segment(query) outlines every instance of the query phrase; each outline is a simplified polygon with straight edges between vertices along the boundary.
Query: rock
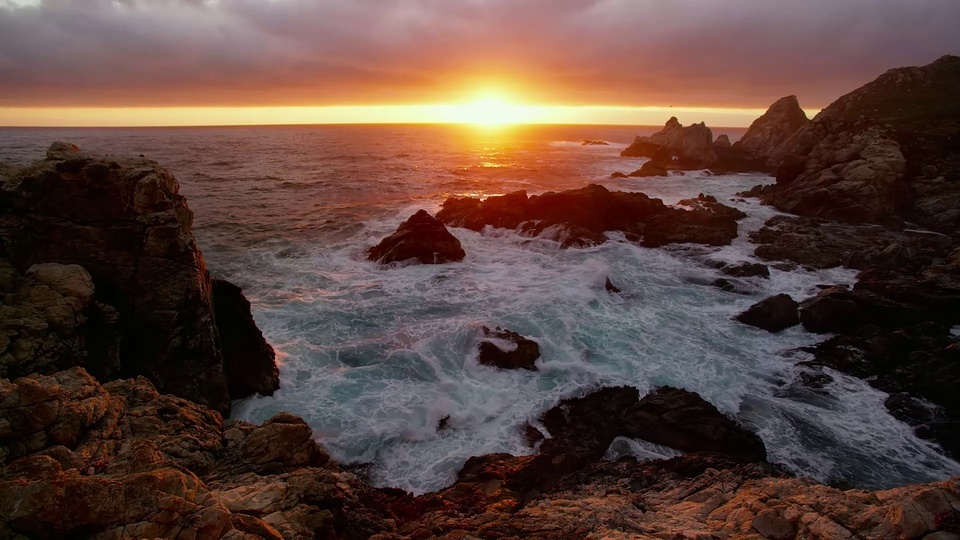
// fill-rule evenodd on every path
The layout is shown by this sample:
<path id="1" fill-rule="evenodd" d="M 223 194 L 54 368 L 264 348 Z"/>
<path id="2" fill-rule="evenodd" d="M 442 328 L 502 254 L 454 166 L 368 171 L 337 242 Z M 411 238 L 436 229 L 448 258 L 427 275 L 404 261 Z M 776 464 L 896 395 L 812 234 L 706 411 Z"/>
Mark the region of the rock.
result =
<path id="1" fill-rule="evenodd" d="M 955 180 L 960 169 L 960 158 L 953 143 L 960 132 L 960 99 L 955 91 L 960 77 L 960 57 L 946 56 L 929 65 L 890 70 L 872 82 L 838 99 L 782 144 L 777 153 L 785 156 L 781 162 L 776 186 L 763 195 L 763 201 L 787 212 L 851 222 L 867 222 L 895 226 L 907 220 L 943 233 L 954 233 L 960 225 L 956 203 L 960 194 L 960 185 Z"/>
<path id="2" fill-rule="evenodd" d="M 742 192 L 735 193 L 739 197 L 750 198 L 754 198 L 761 197 L 765 189 L 769 187 L 769 185 L 759 184 L 754 186 L 749 190 Z"/>
<path id="3" fill-rule="evenodd" d="M 715 149 L 727 149 L 731 147 L 731 143 L 727 134 L 720 134 L 714 141 L 714 145 Z"/>
<path id="4" fill-rule="evenodd" d="M 583 146 L 593 146 L 600 145 L 605 146 L 609 145 L 609 143 L 605 141 L 601 140 L 584 140 L 582 143 Z"/>
<path id="5" fill-rule="evenodd" d="M 610 175 L 611 178 L 616 179 L 628 178 L 628 175 L 624 173 L 620 172 L 615 172 Z"/>
<path id="6" fill-rule="evenodd" d="M 744 136 L 733 145 L 735 149 L 756 158 L 763 158 L 777 162 L 783 157 L 778 154 L 778 150 L 783 143 L 798 131 L 807 125 L 809 121 L 805 113 L 800 107 L 796 96 L 791 95 L 780 99 L 770 106 L 764 114 L 753 122 Z"/>
<path id="7" fill-rule="evenodd" d="M 638 438 L 687 452 L 705 452 L 718 453 L 737 460 L 763 462 L 766 458 L 766 451 L 759 437 L 725 416 L 698 395 L 689 391 L 665 386 L 657 389 L 643 398 L 639 403 L 625 412 L 623 416 L 623 436 Z"/>
<path id="8" fill-rule="evenodd" d="M 264 339 L 261 332 L 254 322 L 249 301 L 244 297 L 240 288 L 227 281 L 213 278 L 212 289 L 215 316 L 224 358 L 224 369 L 226 374 L 229 393 L 232 398 L 239 399 L 255 394 L 266 396 L 272 395 L 279 387 L 279 374 L 275 359 L 275 351 Z"/>
<path id="9" fill-rule="evenodd" d="M 535 363 L 540 356 L 539 346 L 536 342 L 511 331 L 497 327 L 494 331 L 484 326 L 482 329 L 485 337 L 491 340 L 481 341 L 478 347 L 479 353 L 478 359 L 479 363 L 505 369 L 524 369 L 533 371 L 537 370 Z"/>
<path id="10" fill-rule="evenodd" d="M 66 143 L 53 143 L 46 159 L 27 167 L 6 169 L 0 177 L 0 205 L 7 210 L 0 223 L 1 254 L 21 274 L 39 262 L 81 266 L 91 276 L 96 292 L 96 310 L 85 324 L 119 326 L 119 340 L 105 333 L 99 344 L 80 352 L 77 359 L 100 377 L 145 375 L 161 389 L 225 411 L 229 409 L 230 398 L 212 305 L 210 277 L 190 229 L 193 216 L 181 194 L 175 177 L 151 160 L 91 156 Z M 82 358 L 96 358 L 94 365 Z"/>
<path id="11" fill-rule="evenodd" d="M 756 263 L 750 263 L 746 262 L 741 264 L 724 266 L 719 270 L 723 273 L 735 277 L 759 277 L 768 278 L 770 277 L 769 268 L 767 265 Z"/>
<path id="12" fill-rule="evenodd" d="M 612 282 L 608 276 L 605 281 L 605 285 L 604 286 L 606 291 L 612 293 L 620 293 L 621 291 L 620 289 L 615 286 Z"/>
<path id="13" fill-rule="evenodd" d="M 712 132 L 703 123 L 691 125 L 685 128 L 673 116 L 661 131 L 647 137 L 638 136 L 630 146 L 621 152 L 622 157 L 647 157 L 657 164 L 668 168 L 685 169 L 689 170 L 710 167 L 718 162 L 714 147 Z"/>
<path id="14" fill-rule="evenodd" d="M 439 264 L 462 261 L 465 255 L 459 240 L 448 231 L 442 222 L 431 216 L 425 210 L 420 210 L 400 225 L 395 233 L 387 237 L 369 250 L 369 259 L 384 264 L 414 260 L 422 264 Z"/>
<path id="15" fill-rule="evenodd" d="M 630 177 L 664 177 L 668 176 L 667 170 L 663 167 L 654 163 L 653 161 L 648 161 L 642 165 L 640 169 L 635 170 L 628 175 Z"/>
<path id="16" fill-rule="evenodd" d="M 528 235 L 542 235 L 558 240 L 562 247 L 578 247 L 598 244 L 606 241 L 605 231 L 618 231 L 648 247 L 658 247 L 666 244 L 688 242 L 715 245 L 728 245 L 737 234 L 736 214 L 730 208 L 715 202 L 700 204 L 690 210 L 667 207 L 658 199 L 652 199 L 641 193 L 610 191 L 599 185 L 592 184 L 583 188 L 558 192 L 550 192 L 531 197 L 522 191 L 483 200 L 468 198 L 451 198 L 445 201 L 437 217 L 449 226 L 459 226 L 479 231 L 488 226 L 519 230 Z"/>
<path id="17" fill-rule="evenodd" d="M 840 332 L 850 330 L 866 323 L 866 317 L 852 292 L 841 287 L 832 287 L 821 291 L 814 297 L 803 302 L 800 311 L 800 319 L 805 329 L 811 332 L 818 333 Z"/>
<path id="18" fill-rule="evenodd" d="M 786 294 L 779 294 L 765 299 L 752 306 L 746 311 L 735 317 L 739 322 L 775 333 L 801 323 L 798 313 L 799 304 Z"/>

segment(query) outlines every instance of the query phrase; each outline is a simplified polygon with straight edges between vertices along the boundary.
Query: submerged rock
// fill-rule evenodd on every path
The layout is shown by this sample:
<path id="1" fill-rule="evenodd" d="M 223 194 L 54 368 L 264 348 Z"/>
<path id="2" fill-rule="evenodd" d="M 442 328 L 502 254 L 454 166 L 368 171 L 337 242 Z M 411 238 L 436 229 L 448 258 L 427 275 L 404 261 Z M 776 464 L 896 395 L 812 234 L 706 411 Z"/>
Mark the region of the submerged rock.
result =
<path id="1" fill-rule="evenodd" d="M 723 273 L 735 277 L 757 277 L 770 278 L 769 266 L 758 263 L 750 263 L 746 262 L 740 264 L 723 266 L 720 270 Z"/>
<path id="2" fill-rule="evenodd" d="M 369 250 L 368 258 L 373 261 L 385 264 L 412 260 L 424 264 L 440 264 L 463 261 L 465 254 L 459 240 L 448 231 L 442 222 L 431 216 L 425 210 L 420 210 L 401 224 L 395 233 L 383 239 L 380 243 Z"/>
<path id="3" fill-rule="evenodd" d="M 23 168 L 9 167 L 0 170 L 0 203 L 6 212 L 0 223 L 0 257 L 6 258 L 17 272 L 24 273 L 38 263 L 78 265 L 88 273 L 95 287 L 94 310 L 85 312 L 82 332 L 90 326 L 119 327 L 119 339 L 112 338 L 109 330 L 96 334 L 104 338 L 77 355 L 77 361 L 101 377 L 145 375 L 163 391 L 176 394 L 227 412 L 231 398 L 224 366 L 224 356 L 213 311 L 212 282 L 191 231 L 193 217 L 173 175 L 151 160 L 92 156 L 67 143 L 53 143 L 46 159 Z M 56 361 L 43 373 L 64 366 Z M 70 337 L 58 332 L 70 349 Z M 241 367 L 243 359 L 227 359 Z"/>
<path id="4" fill-rule="evenodd" d="M 516 369 L 537 370 L 535 363 L 540 356 L 539 345 L 534 341 L 524 337 L 517 333 L 498 327 L 492 330 L 484 326 L 482 329 L 484 336 L 490 340 L 481 341 L 478 347 L 479 354 L 478 359 L 479 363 L 505 369 Z"/>
<path id="5" fill-rule="evenodd" d="M 787 294 L 779 294 L 765 299 L 752 306 L 746 311 L 735 317 L 739 322 L 766 330 L 773 333 L 779 332 L 787 328 L 800 324 L 800 317 L 798 313 L 799 304 Z"/>
<path id="6" fill-rule="evenodd" d="M 613 284 L 609 277 L 607 277 L 605 281 L 604 287 L 607 292 L 616 293 L 620 293 L 621 291 L 620 289 Z"/>

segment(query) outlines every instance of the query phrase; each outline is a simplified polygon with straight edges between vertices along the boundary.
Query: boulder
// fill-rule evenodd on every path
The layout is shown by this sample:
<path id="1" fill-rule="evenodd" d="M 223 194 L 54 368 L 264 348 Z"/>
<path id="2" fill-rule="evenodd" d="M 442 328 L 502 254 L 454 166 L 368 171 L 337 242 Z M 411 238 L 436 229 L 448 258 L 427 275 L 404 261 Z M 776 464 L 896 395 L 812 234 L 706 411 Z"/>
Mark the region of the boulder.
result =
<path id="1" fill-rule="evenodd" d="M 279 388 L 279 374 L 275 359 L 275 351 L 264 339 L 252 316 L 250 303 L 244 296 L 240 287 L 221 279 L 214 279 L 212 283 L 212 292 L 215 316 L 224 358 L 224 369 L 226 374 L 229 393 L 232 398 L 239 399 L 255 394 L 269 396 Z"/>
<path id="2" fill-rule="evenodd" d="M 173 175 L 153 161 L 89 155 L 66 143 L 56 143 L 50 147 L 47 159 L 23 168 L 6 168 L 0 176 L 0 205 L 7 210 L 0 222 L 1 253 L 21 275 L 35 264 L 52 263 L 81 266 L 91 276 L 96 292 L 95 301 L 109 307 L 102 316 L 108 326 L 114 318 L 119 326 L 119 370 L 109 349 L 104 366 L 87 365 L 93 372 L 107 377 L 145 375 L 161 389 L 227 412 L 231 399 L 224 367 L 224 359 L 213 313 L 212 282 L 191 230 L 193 217 Z M 102 346 L 112 348 L 109 337 Z"/>
<path id="3" fill-rule="evenodd" d="M 745 262 L 734 265 L 725 265 L 719 270 L 723 273 L 735 277 L 757 277 L 770 278 L 769 266 L 762 264 Z"/>
<path id="4" fill-rule="evenodd" d="M 955 151 L 955 141 L 960 131 L 960 97 L 956 91 L 960 78 L 960 57 L 946 56 L 929 65 L 890 70 L 872 82 L 838 99 L 782 144 L 776 152 L 782 156 L 775 187 L 764 193 L 762 200 L 787 212 L 851 222 L 866 222 L 895 226 L 907 221 L 944 233 L 954 233 L 960 224 L 956 203 L 959 196 L 960 155 Z"/>
<path id="5" fill-rule="evenodd" d="M 615 172 L 610 175 L 611 178 L 615 179 L 619 179 L 628 178 L 628 175 L 624 173 L 620 172 Z"/>
<path id="6" fill-rule="evenodd" d="M 777 153 L 780 146 L 795 133 L 807 125 L 809 121 L 805 113 L 800 107 L 796 96 L 791 95 L 780 99 L 770 106 L 767 111 L 753 122 L 743 137 L 734 144 L 733 148 L 754 157 L 777 161 L 782 157 Z"/>
<path id="7" fill-rule="evenodd" d="M 690 242 L 711 245 L 728 245 L 737 235 L 736 210 L 714 202 L 705 201 L 690 210 L 667 207 L 660 199 L 651 199 L 642 193 L 611 191 L 600 185 L 592 184 L 583 188 L 558 192 L 548 192 L 531 198 L 523 191 L 481 200 L 473 198 L 451 198 L 446 200 L 437 216 L 445 224 L 480 231 L 487 226 L 516 229 L 527 235 L 542 235 L 558 240 L 562 247 L 578 247 L 598 244 L 606 241 L 605 231 L 618 231 L 648 247 L 656 247 L 671 243 Z"/>
<path id="8" fill-rule="evenodd" d="M 775 333 L 801 323 L 798 313 L 799 304 L 786 294 L 779 294 L 765 299 L 752 306 L 746 311 L 735 317 L 739 322 Z"/>
<path id="9" fill-rule="evenodd" d="M 465 254 L 459 240 L 448 231 L 442 222 L 431 216 L 425 210 L 420 210 L 400 225 L 395 233 L 385 238 L 377 245 L 371 248 L 368 253 L 368 259 L 384 264 L 407 261 L 415 261 L 422 264 L 440 264 L 463 261 Z"/>
<path id="10" fill-rule="evenodd" d="M 640 169 L 635 170 L 628 175 L 630 177 L 664 177 L 668 176 L 667 170 L 663 167 L 657 164 L 652 161 L 648 161 L 642 165 Z"/>
<path id="11" fill-rule="evenodd" d="M 630 146 L 621 152 L 622 157 L 648 157 L 661 166 L 677 169 L 699 169 L 709 167 L 717 163 L 712 132 L 702 123 L 683 127 L 675 117 L 671 117 L 662 130 L 648 137 L 638 136 Z"/>
<path id="12" fill-rule="evenodd" d="M 534 341 L 524 337 L 515 332 L 497 327 L 493 330 L 483 326 L 482 331 L 486 340 L 481 341 L 478 347 L 479 354 L 478 359 L 479 363 L 503 369 L 524 369 L 533 371 L 537 370 L 535 363 L 540 356 L 539 345 Z"/>

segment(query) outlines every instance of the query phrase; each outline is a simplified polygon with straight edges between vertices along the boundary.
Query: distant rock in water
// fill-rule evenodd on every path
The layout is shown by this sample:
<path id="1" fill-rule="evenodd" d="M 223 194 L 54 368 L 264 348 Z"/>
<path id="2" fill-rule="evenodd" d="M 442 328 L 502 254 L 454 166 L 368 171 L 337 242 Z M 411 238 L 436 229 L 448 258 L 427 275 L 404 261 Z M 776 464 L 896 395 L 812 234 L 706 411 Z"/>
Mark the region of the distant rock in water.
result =
<path id="1" fill-rule="evenodd" d="M 487 327 L 482 327 L 483 333 L 488 340 L 481 341 L 478 347 L 479 353 L 478 359 L 479 363 L 505 369 L 524 369 L 533 371 L 537 370 L 535 363 L 540 356 L 539 345 L 534 341 L 524 337 L 517 333 L 498 327 L 492 330 Z"/>
<path id="2" fill-rule="evenodd" d="M 756 159 L 777 159 L 782 158 L 780 146 L 794 134 L 809 123 L 807 116 L 800 106 L 796 96 L 791 95 L 780 99 L 770 106 L 766 112 L 752 123 L 745 135 L 732 146 L 734 150 L 742 152 Z"/>
<path id="3" fill-rule="evenodd" d="M 667 168 L 682 169 L 697 169 L 711 167 L 719 162 L 714 149 L 714 143 L 711 130 L 703 123 L 683 127 L 675 117 L 671 117 L 662 130 L 648 137 L 638 136 L 630 146 L 621 152 L 622 157 L 651 157 L 656 164 Z"/>
<path id="4" fill-rule="evenodd" d="M 612 293 L 620 293 L 621 291 L 620 289 L 613 284 L 609 277 L 607 277 L 605 281 L 605 285 L 604 286 L 606 291 Z"/>
<path id="5" fill-rule="evenodd" d="M 890 70 L 872 82 L 838 99 L 782 145 L 784 157 L 777 175 L 777 185 L 763 193 L 762 200 L 786 212 L 850 222 L 865 222 L 896 226 L 908 221 L 944 233 L 957 233 L 960 229 L 960 157 L 956 144 L 960 129 L 960 57 L 946 56 L 929 65 Z"/>
<path id="6" fill-rule="evenodd" d="M 620 172 L 615 172 L 610 175 L 611 178 L 617 179 L 628 178 L 628 175 L 624 173 Z"/>
<path id="7" fill-rule="evenodd" d="M 726 149 L 731 147 L 731 143 L 727 134 L 720 134 L 714 141 L 714 145 L 715 149 Z"/>
<path id="8" fill-rule="evenodd" d="M 644 246 L 657 247 L 667 244 L 688 242 L 710 245 L 728 245 L 737 235 L 737 210 L 715 202 L 688 210 L 665 206 L 660 199 L 652 199 L 641 193 L 610 191 L 599 185 L 592 184 L 583 188 L 559 192 L 548 192 L 538 196 L 528 197 L 525 190 L 482 200 L 475 198 L 450 198 L 445 201 L 437 217 L 447 225 L 465 227 L 479 232 L 486 226 L 519 230 L 530 235 L 548 234 L 560 241 L 562 247 L 575 247 L 599 244 L 606 240 L 605 231 L 619 231 Z"/>
<path id="9" fill-rule="evenodd" d="M 212 282 L 190 229 L 194 218 L 173 175 L 151 160 L 96 156 L 82 152 L 73 144 L 58 142 L 50 146 L 46 159 L 24 168 L 0 167 L 0 200 L 6 212 L 0 223 L 0 259 L 6 259 L 17 273 L 28 275 L 36 264 L 79 265 L 91 277 L 95 292 L 91 305 L 83 298 L 70 297 L 80 289 L 63 290 L 65 306 L 75 302 L 88 321 L 74 329 L 88 335 L 82 340 L 86 349 L 74 359 L 102 378 L 146 376 L 160 389 L 224 412 L 229 410 L 231 397 L 225 363 L 244 371 L 249 354 L 239 359 L 223 349 L 213 309 Z M 64 327 L 46 337 L 71 348 L 71 331 Z M 39 371 L 46 373 L 63 364 L 58 361 Z M 79 282 L 65 277 L 59 283 Z"/>
<path id="10" fill-rule="evenodd" d="M 422 264 L 441 264 L 461 261 L 466 257 L 460 241 L 449 232 L 442 222 L 431 216 L 425 210 L 420 210 L 401 224 L 395 233 L 387 237 L 368 251 L 368 259 L 385 264 L 395 262 L 416 261 Z"/>
<path id="11" fill-rule="evenodd" d="M 600 140 L 584 140 L 582 143 L 583 146 L 606 146 L 610 144 L 606 141 Z"/>
<path id="12" fill-rule="evenodd" d="M 668 171 L 663 167 L 657 164 L 652 161 L 648 161 L 641 166 L 641 168 L 632 172 L 627 176 L 632 177 L 664 177 L 668 176 Z"/>
<path id="13" fill-rule="evenodd" d="M 786 294 L 780 294 L 765 299 L 752 306 L 746 311 L 735 317 L 739 322 L 766 330 L 773 333 L 779 332 L 787 328 L 801 324 L 798 312 L 798 303 Z"/>

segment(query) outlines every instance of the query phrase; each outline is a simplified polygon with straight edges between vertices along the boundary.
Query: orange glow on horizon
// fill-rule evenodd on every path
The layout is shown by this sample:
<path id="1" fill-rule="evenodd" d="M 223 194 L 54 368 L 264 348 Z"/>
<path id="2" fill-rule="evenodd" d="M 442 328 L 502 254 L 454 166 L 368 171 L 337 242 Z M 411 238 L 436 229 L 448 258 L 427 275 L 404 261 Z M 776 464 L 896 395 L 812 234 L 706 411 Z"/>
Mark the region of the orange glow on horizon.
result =
<path id="1" fill-rule="evenodd" d="M 531 105 L 515 103 L 492 94 L 466 102 L 449 104 L 252 107 L 0 107 L 0 127 L 150 127 L 258 125 L 359 124 L 468 124 L 487 127 L 519 124 L 663 125 L 670 116 L 676 116 L 684 125 L 702 121 L 713 127 L 746 127 L 766 109 L 689 107 L 641 107 L 585 105 Z"/>

